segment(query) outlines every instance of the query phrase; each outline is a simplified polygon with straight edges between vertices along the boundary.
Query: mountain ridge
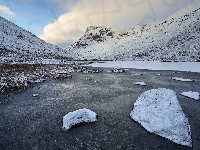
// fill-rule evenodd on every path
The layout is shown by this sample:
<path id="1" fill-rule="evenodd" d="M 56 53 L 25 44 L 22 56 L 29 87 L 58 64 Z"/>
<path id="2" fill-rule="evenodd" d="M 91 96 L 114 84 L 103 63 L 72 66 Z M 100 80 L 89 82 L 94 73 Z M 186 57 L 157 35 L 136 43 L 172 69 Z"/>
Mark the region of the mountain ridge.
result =
<path id="1" fill-rule="evenodd" d="M 161 21 L 155 22 L 150 23 L 145 25 L 138 25 L 130 27 L 126 29 L 121 29 L 114 32 L 114 29 L 103 27 L 96 27 L 92 26 L 87 28 L 85 34 L 76 42 L 71 46 L 67 48 L 71 56 L 75 59 L 87 59 L 116 60 L 140 60 L 163 61 L 200 61 L 200 51 L 198 46 L 200 43 L 198 31 L 200 22 L 199 20 L 200 16 L 200 2 L 195 1 L 183 9 Z M 188 47 L 189 43 L 183 39 L 188 37 L 184 37 L 186 33 L 191 38 L 193 38 L 192 42 L 190 38 L 191 48 Z M 176 44 L 173 46 L 169 46 L 171 40 L 172 42 L 174 38 L 176 40 Z M 187 55 L 184 56 L 184 54 L 180 52 L 181 48 Z M 182 38 L 182 42 L 179 39 L 180 34 Z"/>
<path id="2" fill-rule="evenodd" d="M 45 59 L 68 59 L 66 50 L 54 45 L 46 42 L 30 32 L 22 28 L 15 24 L 0 16 L 0 57 L 0 61 L 1 63 L 20 62 L 32 62 L 39 63 Z"/>

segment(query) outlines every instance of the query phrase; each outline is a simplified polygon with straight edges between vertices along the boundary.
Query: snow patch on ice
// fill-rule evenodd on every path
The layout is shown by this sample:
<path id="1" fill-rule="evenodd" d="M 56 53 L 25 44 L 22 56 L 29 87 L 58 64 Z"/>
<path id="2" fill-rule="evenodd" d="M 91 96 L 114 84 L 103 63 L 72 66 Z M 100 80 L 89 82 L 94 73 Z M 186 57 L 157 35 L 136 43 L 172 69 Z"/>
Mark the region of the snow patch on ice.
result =
<path id="1" fill-rule="evenodd" d="M 40 94 L 34 94 L 31 96 L 36 97 Z"/>
<path id="2" fill-rule="evenodd" d="M 147 85 L 143 82 L 137 82 L 134 84 L 139 85 L 145 86 Z"/>
<path id="3" fill-rule="evenodd" d="M 134 108 L 130 114 L 133 120 L 134 120 L 141 124 L 145 129 L 151 133 L 153 133 L 160 136 L 179 144 L 192 147 L 191 131 L 190 126 L 188 122 L 188 120 L 183 112 L 181 107 L 177 99 L 176 93 L 172 90 L 162 88 L 158 89 L 155 89 L 149 90 L 141 94 L 138 99 L 134 104 Z"/>
<path id="4" fill-rule="evenodd" d="M 68 130 L 73 126 L 81 123 L 90 122 L 96 122 L 97 120 L 97 114 L 94 112 L 88 109 L 84 108 L 83 109 L 75 110 L 77 111 L 70 112 L 63 117 L 63 130 Z"/>
<path id="5" fill-rule="evenodd" d="M 196 100 L 199 100 L 199 93 L 198 92 L 194 92 L 191 91 L 187 92 L 179 93 L 182 95 Z"/>
<path id="6" fill-rule="evenodd" d="M 135 76 L 139 76 L 144 74 L 143 73 L 136 73 Z"/>
<path id="7" fill-rule="evenodd" d="M 192 82 L 194 80 L 189 79 L 185 79 L 176 77 L 171 78 L 174 80 L 187 82 Z"/>

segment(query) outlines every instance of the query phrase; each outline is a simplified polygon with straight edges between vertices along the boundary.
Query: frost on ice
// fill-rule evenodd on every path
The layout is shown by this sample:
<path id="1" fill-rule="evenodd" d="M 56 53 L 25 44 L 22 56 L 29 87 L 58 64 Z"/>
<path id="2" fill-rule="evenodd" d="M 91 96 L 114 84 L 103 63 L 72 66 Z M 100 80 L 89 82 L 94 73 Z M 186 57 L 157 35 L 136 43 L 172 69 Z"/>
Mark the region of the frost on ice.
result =
<path id="1" fill-rule="evenodd" d="M 69 130 L 72 126 L 79 125 L 83 123 L 90 122 L 96 122 L 97 120 L 97 114 L 94 112 L 88 109 L 84 108 L 83 109 L 75 110 L 77 111 L 70 112 L 63 117 L 63 130 Z"/>
<path id="2" fill-rule="evenodd" d="M 138 99 L 134 104 L 134 108 L 130 114 L 133 120 L 137 121 L 140 124 L 148 131 L 151 133 L 153 133 L 163 137 L 176 143 L 179 144 L 192 147 L 191 131 L 190 126 L 188 122 L 188 120 L 183 112 L 181 107 L 177 99 L 176 93 L 173 91 L 168 89 L 162 88 L 160 89 L 154 89 L 144 92 Z"/>
<path id="3" fill-rule="evenodd" d="M 187 92 L 179 93 L 182 95 L 196 100 L 199 100 L 199 93 L 198 92 L 194 92 L 191 91 Z"/>
<path id="4" fill-rule="evenodd" d="M 171 79 L 174 79 L 172 80 L 182 81 L 189 82 L 194 81 L 190 79 L 186 79 L 175 77 Z"/>
<path id="5" fill-rule="evenodd" d="M 136 82 L 135 84 L 138 85 L 145 86 L 147 85 L 143 82 Z"/>

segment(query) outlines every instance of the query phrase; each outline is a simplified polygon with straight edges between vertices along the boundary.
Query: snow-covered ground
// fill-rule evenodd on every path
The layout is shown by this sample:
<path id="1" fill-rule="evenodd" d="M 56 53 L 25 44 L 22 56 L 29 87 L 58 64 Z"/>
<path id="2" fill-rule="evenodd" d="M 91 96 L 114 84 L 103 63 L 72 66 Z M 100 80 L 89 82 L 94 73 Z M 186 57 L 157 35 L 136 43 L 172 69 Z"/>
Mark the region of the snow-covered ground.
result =
<path id="1" fill-rule="evenodd" d="M 194 92 L 191 91 L 187 92 L 179 93 L 182 95 L 196 100 L 199 100 L 199 93 L 198 92 Z"/>
<path id="2" fill-rule="evenodd" d="M 166 138 L 178 144 L 179 144 L 192 147 L 191 131 L 190 126 L 188 122 L 188 120 L 183 112 L 181 107 L 177 99 L 176 93 L 172 90 L 162 88 L 160 89 L 155 89 L 149 90 L 143 93 L 139 96 L 137 100 L 134 104 L 134 108 L 130 114 L 131 118 L 136 121 L 140 124 L 148 131 L 151 133 L 154 133 L 158 135 Z"/>
<path id="3" fill-rule="evenodd" d="M 21 73 L 17 72 L 11 76 L 3 77 L 0 78 L 0 92 L 4 92 L 6 90 L 14 90 L 19 88 L 23 88 L 27 87 L 30 83 L 37 83 L 41 82 L 45 80 L 45 75 L 44 71 L 43 74 L 41 71 L 41 74 L 36 71 L 31 72 L 33 73 L 28 72 L 30 73 Z"/>
<path id="4" fill-rule="evenodd" d="M 70 73 L 76 71 L 78 72 L 81 68 L 81 66 L 79 65 L 74 64 L 68 65 L 30 65 L 25 64 L 21 65 L 17 64 L 19 65 L 10 65 L 0 66 L 4 68 L 4 70 L 0 70 L 0 92 L 3 92 L 7 90 L 10 91 L 10 90 L 14 90 L 22 88 L 26 88 L 30 83 L 37 83 L 42 82 L 47 79 L 45 78 L 55 77 L 55 76 L 63 73 L 66 74 L 66 77 L 70 77 L 71 79 L 71 75 L 67 75 Z"/>
<path id="5" fill-rule="evenodd" d="M 69 61 L 63 61 L 60 59 L 41 59 L 33 61 L 18 62 L 12 62 L 9 64 L 69 64 L 70 62 L 71 61 L 67 62 Z"/>
<path id="6" fill-rule="evenodd" d="M 72 126 L 77 125 L 81 123 L 92 122 L 96 122 L 97 120 L 97 114 L 94 112 L 88 109 L 84 108 L 83 109 L 75 110 L 77 111 L 70 112 L 63 117 L 63 130 L 69 130 Z"/>
<path id="7" fill-rule="evenodd" d="M 86 66 L 99 67 L 108 68 L 112 68 L 116 66 L 120 67 L 121 68 L 131 68 L 140 69 L 157 70 L 174 70 L 183 71 L 196 72 L 200 72 L 200 62 L 166 62 L 148 61 L 106 61 L 103 63 L 95 63 L 87 65 L 83 65 Z"/>

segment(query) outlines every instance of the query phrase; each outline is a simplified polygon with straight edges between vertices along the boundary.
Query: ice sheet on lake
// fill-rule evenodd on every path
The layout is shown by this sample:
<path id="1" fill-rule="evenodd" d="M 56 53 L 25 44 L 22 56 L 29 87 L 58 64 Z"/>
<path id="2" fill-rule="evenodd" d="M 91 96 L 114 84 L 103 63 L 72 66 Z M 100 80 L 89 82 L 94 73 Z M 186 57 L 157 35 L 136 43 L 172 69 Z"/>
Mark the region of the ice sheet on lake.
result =
<path id="1" fill-rule="evenodd" d="M 94 112 L 88 109 L 84 108 L 83 109 L 75 110 L 77 111 L 70 112 L 63 117 L 63 130 L 69 130 L 72 126 L 77 125 L 81 123 L 90 122 L 96 122 L 97 120 L 97 114 Z"/>
<path id="2" fill-rule="evenodd" d="M 196 100 L 199 100 L 199 93 L 198 92 L 194 92 L 191 91 L 187 92 L 179 93 L 182 95 Z"/>
<path id="3" fill-rule="evenodd" d="M 185 71 L 196 72 L 200 72 L 200 63 L 198 62 L 166 62 L 148 61 L 107 61 L 104 63 L 96 63 L 90 64 L 87 66 L 97 67 L 112 68 L 116 66 L 120 67 L 121 68 L 132 68 L 141 69 L 158 70 L 172 70 Z"/>
<path id="4" fill-rule="evenodd" d="M 188 120 L 183 112 L 179 103 L 175 92 L 171 90 L 163 88 L 159 89 L 153 89 L 145 92 L 141 94 L 141 95 L 138 99 L 134 104 L 134 108 L 130 114 L 133 120 L 137 121 L 140 124 L 148 131 L 151 133 L 153 133 L 166 138 L 178 144 L 179 144 L 192 147 L 191 131 L 190 126 L 188 122 Z"/>
<path id="5" fill-rule="evenodd" d="M 185 79 L 176 77 L 171 78 L 174 80 L 187 82 L 192 82 L 194 80 L 189 79 Z"/>

